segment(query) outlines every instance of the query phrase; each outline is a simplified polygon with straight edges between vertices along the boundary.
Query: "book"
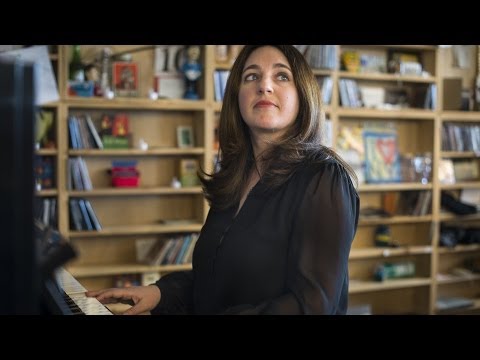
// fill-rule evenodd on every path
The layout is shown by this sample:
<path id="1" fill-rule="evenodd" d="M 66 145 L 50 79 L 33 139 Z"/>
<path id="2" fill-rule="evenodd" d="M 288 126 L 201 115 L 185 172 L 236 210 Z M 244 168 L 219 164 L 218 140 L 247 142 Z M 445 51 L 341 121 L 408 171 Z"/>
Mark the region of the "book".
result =
<path id="1" fill-rule="evenodd" d="M 102 227 L 94 210 L 89 200 L 84 200 L 87 211 L 94 228 L 98 231 L 102 230 Z"/>
<path id="2" fill-rule="evenodd" d="M 146 263 L 146 259 L 148 255 L 151 251 L 158 241 L 157 239 L 153 238 L 147 238 L 143 239 L 135 239 L 136 257 L 137 262 L 140 263 Z"/>
<path id="3" fill-rule="evenodd" d="M 439 297 L 436 302 L 436 306 L 438 310 L 445 310 L 463 308 L 473 306 L 474 302 L 470 299 L 469 299 L 462 297 Z"/>
<path id="4" fill-rule="evenodd" d="M 463 189 L 461 190 L 460 199 L 461 202 L 469 204 L 477 207 L 477 210 L 480 210 L 480 189 L 476 188 L 471 188 L 473 189 Z"/>
<path id="5" fill-rule="evenodd" d="M 198 159 L 181 159 L 180 162 L 179 177 L 182 187 L 186 187 L 195 186 L 199 184 L 198 175 L 197 177 L 197 172 L 199 168 Z"/>
<path id="6" fill-rule="evenodd" d="M 129 132 L 129 122 L 127 114 L 119 113 L 114 116 L 112 131 L 112 135 L 117 136 L 127 136 Z"/>
<path id="7" fill-rule="evenodd" d="M 103 149 L 103 144 L 99 135 L 96 129 L 90 116 L 88 115 L 87 114 L 86 119 L 87 123 L 92 136 L 95 142 L 97 148 L 102 149 Z"/>
<path id="8" fill-rule="evenodd" d="M 83 230 L 82 220 L 82 216 L 77 199 L 70 199 L 69 202 L 70 207 L 71 225 L 71 229 L 79 231 Z"/>
<path id="9" fill-rule="evenodd" d="M 450 159 L 441 159 L 439 163 L 438 170 L 438 179 L 441 184 L 454 184 L 456 181 L 453 163 L 454 162 Z"/>
<path id="10" fill-rule="evenodd" d="M 79 207 L 82 215 L 83 221 L 86 227 L 85 229 L 88 230 L 92 230 L 94 229 L 87 210 L 84 199 L 78 199 L 77 202 L 78 200 Z"/>

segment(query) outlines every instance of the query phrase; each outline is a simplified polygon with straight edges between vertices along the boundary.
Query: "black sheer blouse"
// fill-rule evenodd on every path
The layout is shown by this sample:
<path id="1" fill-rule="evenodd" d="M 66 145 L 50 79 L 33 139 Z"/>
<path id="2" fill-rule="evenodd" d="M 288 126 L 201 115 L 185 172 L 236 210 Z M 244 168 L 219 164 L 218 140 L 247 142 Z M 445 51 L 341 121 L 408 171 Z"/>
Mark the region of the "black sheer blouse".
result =
<path id="1" fill-rule="evenodd" d="M 342 314 L 346 312 L 348 297 L 348 257 L 358 222 L 359 198 L 348 174 L 340 164 L 332 159 L 325 162 L 301 167 L 287 182 L 272 192 L 260 180 L 252 189 L 238 215 L 234 217 L 237 207 L 222 211 L 210 211 L 202 230 L 193 254 L 193 270 L 168 274 L 155 283 L 161 288 L 161 301 L 151 313 L 156 314 Z"/>

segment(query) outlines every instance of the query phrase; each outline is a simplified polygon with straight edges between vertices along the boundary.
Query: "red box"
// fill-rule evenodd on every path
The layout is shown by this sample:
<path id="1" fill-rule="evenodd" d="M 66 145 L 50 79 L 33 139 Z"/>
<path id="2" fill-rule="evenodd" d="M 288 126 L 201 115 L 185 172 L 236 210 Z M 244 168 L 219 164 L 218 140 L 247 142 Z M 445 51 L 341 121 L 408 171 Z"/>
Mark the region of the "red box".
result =
<path id="1" fill-rule="evenodd" d="M 115 177 L 117 178 L 112 178 L 112 186 L 117 187 L 138 187 L 139 185 L 139 177 L 125 177 L 127 178 L 119 177 Z"/>
<path id="2" fill-rule="evenodd" d="M 138 170 L 134 168 L 111 168 L 112 184 L 113 187 L 138 187 L 140 178 Z"/>

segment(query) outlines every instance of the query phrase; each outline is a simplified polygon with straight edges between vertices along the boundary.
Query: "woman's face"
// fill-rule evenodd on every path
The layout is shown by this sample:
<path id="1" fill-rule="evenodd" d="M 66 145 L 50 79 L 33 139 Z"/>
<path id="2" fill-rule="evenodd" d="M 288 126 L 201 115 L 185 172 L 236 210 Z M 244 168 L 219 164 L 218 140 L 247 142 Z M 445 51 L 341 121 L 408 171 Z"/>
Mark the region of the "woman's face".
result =
<path id="1" fill-rule="evenodd" d="M 281 51 L 274 47 L 266 46 L 254 50 L 247 59 L 243 71 L 239 94 L 239 104 L 241 115 L 253 134 L 259 135 L 263 133 L 274 134 L 276 138 L 284 133 L 287 127 L 295 121 L 299 108 L 299 98 L 289 63 Z"/>

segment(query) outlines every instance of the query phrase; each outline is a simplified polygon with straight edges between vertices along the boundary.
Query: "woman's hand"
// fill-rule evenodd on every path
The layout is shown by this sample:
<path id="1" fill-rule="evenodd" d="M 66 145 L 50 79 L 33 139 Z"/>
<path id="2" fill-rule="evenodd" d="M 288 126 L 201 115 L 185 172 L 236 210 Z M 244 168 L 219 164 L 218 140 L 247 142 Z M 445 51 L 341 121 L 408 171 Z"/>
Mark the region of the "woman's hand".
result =
<path id="1" fill-rule="evenodd" d="M 85 293 L 87 297 L 94 297 L 103 304 L 122 303 L 133 305 L 133 306 L 121 315 L 136 315 L 150 311 L 157 306 L 161 298 L 161 292 L 157 285 L 150 285 L 148 286 L 144 286 L 121 288 L 112 288 L 95 291 L 88 291 Z"/>

